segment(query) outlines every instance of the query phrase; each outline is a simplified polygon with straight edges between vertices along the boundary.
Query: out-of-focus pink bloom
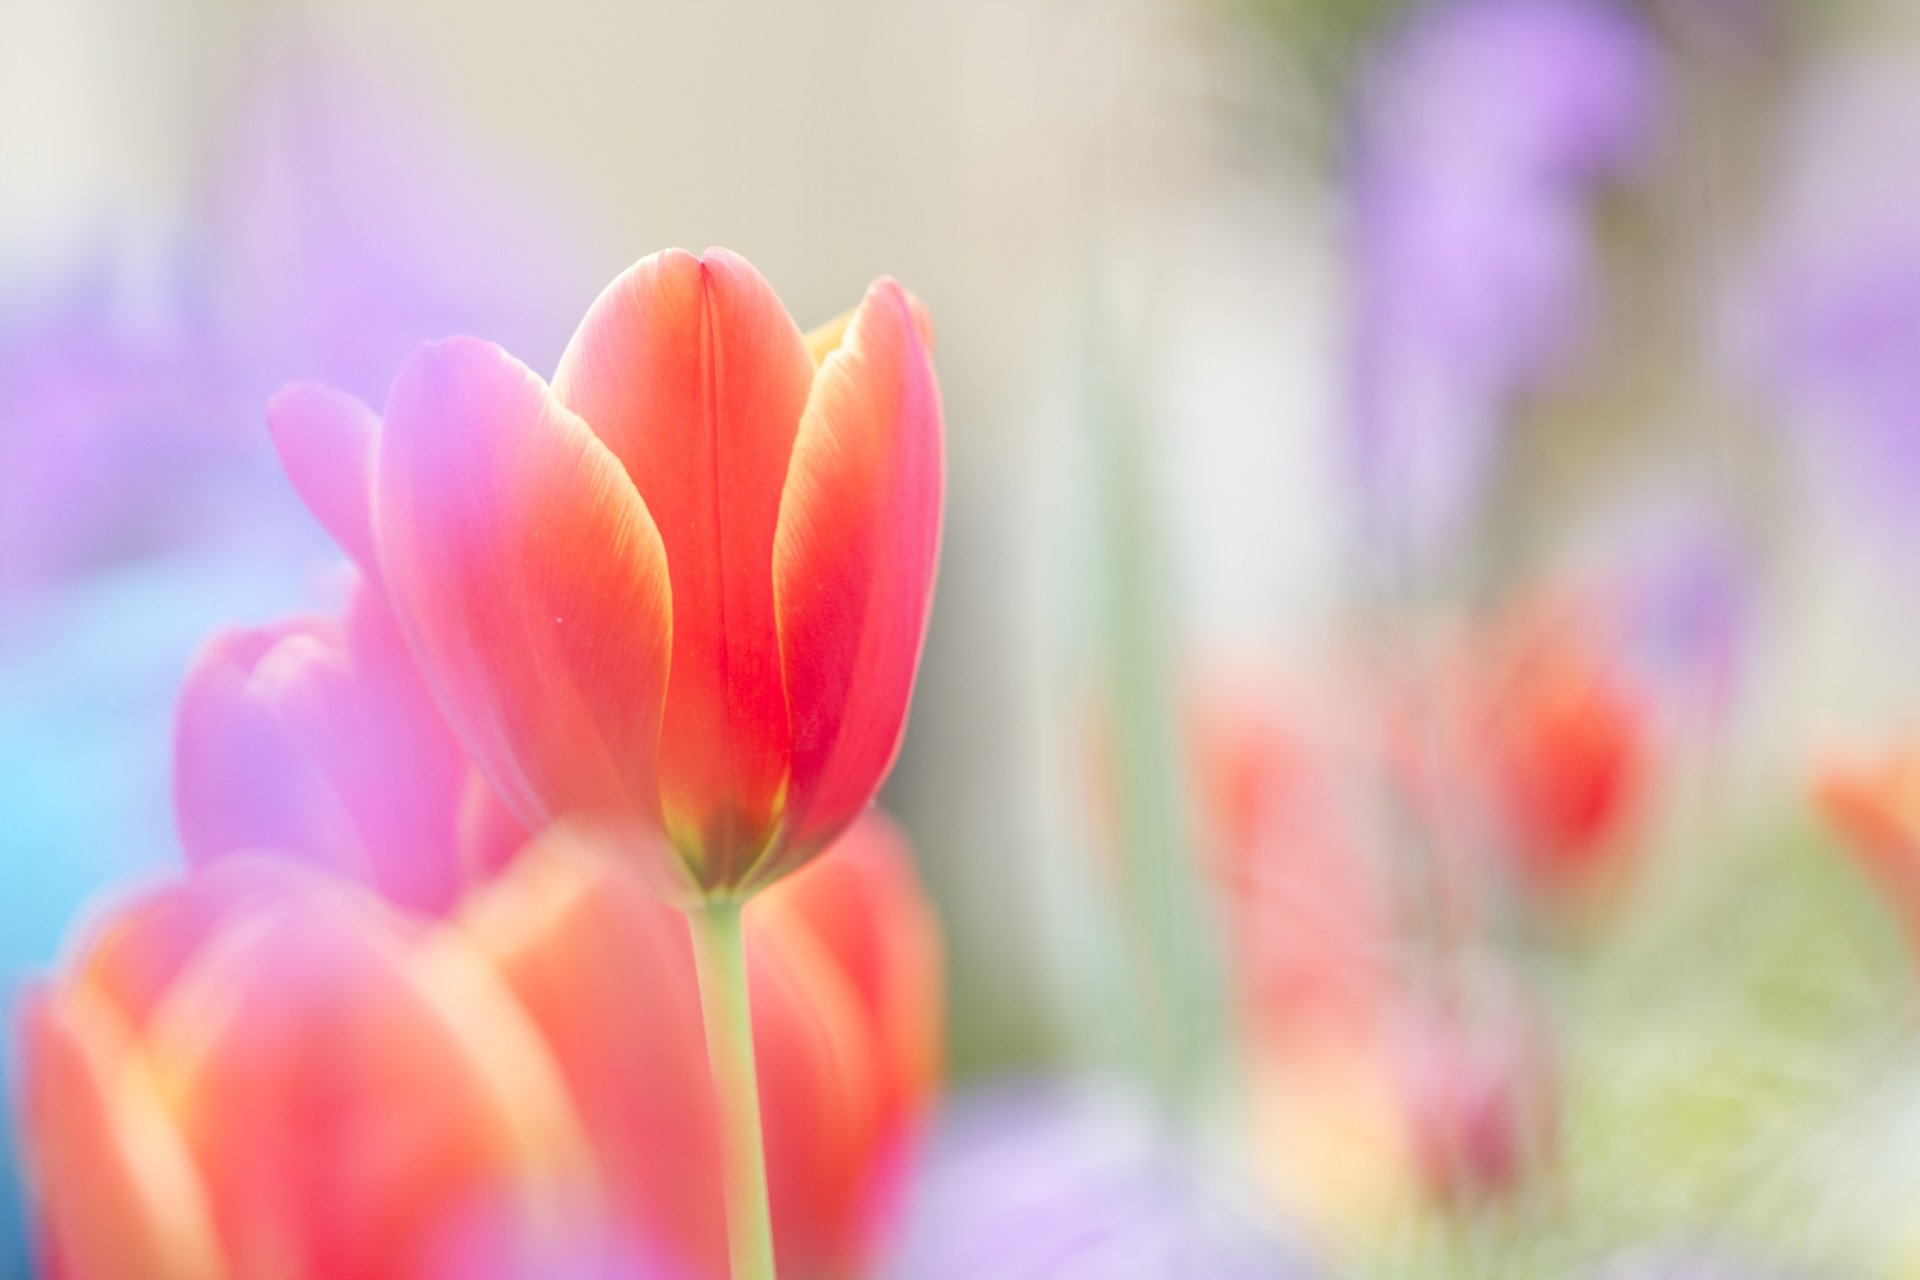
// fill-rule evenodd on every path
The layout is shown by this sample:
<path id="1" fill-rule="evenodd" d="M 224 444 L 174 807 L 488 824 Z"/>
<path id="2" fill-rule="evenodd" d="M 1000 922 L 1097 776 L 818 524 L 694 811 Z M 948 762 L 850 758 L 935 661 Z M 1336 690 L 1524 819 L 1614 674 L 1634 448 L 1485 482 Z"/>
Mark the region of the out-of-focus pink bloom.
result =
<path id="1" fill-rule="evenodd" d="M 367 500 L 378 421 L 360 402 L 342 393 L 301 386 L 269 404 L 269 427 L 303 501 L 359 569 L 343 619 L 299 619 L 270 628 L 221 632 L 202 649 L 182 690 L 175 727 L 175 802 L 188 862 L 197 866 L 233 853 L 271 849 L 363 880 L 402 906 L 432 913 L 449 909 L 463 887 L 496 870 L 525 842 L 526 834 L 471 763 L 441 714 L 397 626 L 375 555 Z"/>
<path id="2" fill-rule="evenodd" d="M 1459 866 L 1409 857 L 1386 805 L 1391 789 L 1383 745 L 1382 699 L 1351 679 L 1322 697 L 1280 696 L 1246 681 L 1208 701 L 1197 738 L 1198 792 L 1227 932 L 1250 1114 L 1263 1179 L 1290 1208 L 1338 1232 L 1362 1234 L 1420 1201 L 1462 1205 L 1511 1193 L 1527 1186 L 1550 1151 L 1554 1117 L 1553 1076 L 1544 1033 L 1511 983 L 1481 976 L 1471 886 L 1453 883 Z"/>
<path id="3" fill-rule="evenodd" d="M 1588 0 L 1445 0 L 1424 5 L 1367 69 L 1356 111 L 1352 200 L 1359 278 L 1354 363 L 1354 460 L 1368 522 L 1418 552 L 1453 541 L 1496 465 L 1500 440 L 1519 398 L 1543 385 L 1579 346 L 1590 324 L 1597 291 L 1586 209 L 1596 185 L 1633 165 L 1650 143 L 1658 81 L 1652 40 L 1625 8 Z"/>
<path id="4" fill-rule="evenodd" d="M 293 856 L 363 881 L 397 904 L 426 913 L 450 909 L 464 886 L 502 861 L 500 845 L 515 849 L 524 837 L 499 811 L 491 790 L 469 763 L 432 700 L 376 586 L 357 581 L 343 619 L 318 618 L 220 634 L 202 650 L 183 686 L 175 727 L 175 802 L 182 843 L 190 865 L 203 866 L 229 855 L 261 851 Z"/>
<path id="5" fill-rule="evenodd" d="M 859 1275 L 895 1211 L 911 1143 L 941 1070 L 941 963 L 938 930 L 899 833 L 877 813 L 861 820 L 818 862 L 754 900 L 745 917 L 777 1259 L 781 1275 L 806 1280 Z M 718 1127 L 687 925 L 682 913 L 654 897 L 631 867 L 575 849 L 558 829 L 462 909 L 462 923 L 529 1011 L 564 1072 L 598 1152 L 617 1217 L 637 1234 L 669 1246 L 701 1276 L 725 1276 L 727 1255 Z"/>
<path id="6" fill-rule="evenodd" d="M 421 349 L 400 371 L 382 424 L 335 393 L 296 387 L 278 401 L 277 434 L 296 486 L 359 562 L 376 570 L 440 706 L 503 799 L 531 827 L 564 817 L 611 827 L 670 894 L 750 893 L 817 853 L 871 801 L 899 746 L 931 600 L 943 483 L 941 420 L 922 310 L 892 280 L 877 281 L 857 310 L 804 339 L 764 280 L 740 258 L 717 249 L 700 258 L 674 250 L 643 260 L 606 290 L 569 346 L 552 387 L 494 345 L 463 338 Z"/>
<path id="7" fill-rule="evenodd" d="M 1467 1208 L 1503 1197 L 1528 1185 L 1552 1157 L 1557 1127 L 1557 1078 L 1549 1039 L 1537 1012 L 1514 984 L 1483 980 L 1440 998 L 1411 999 L 1400 1011 L 1394 1036 L 1397 1066 L 1410 1115 L 1415 1151 L 1424 1183 L 1436 1200 Z"/>
<path id="8" fill-rule="evenodd" d="M 23 1148 L 48 1267 L 64 1280 L 214 1280 L 267 1275 L 318 1280 L 424 1280 L 449 1237 L 483 1207 L 534 1229 L 559 1229 L 562 1206 L 584 1202 L 592 1187 L 585 1141 L 562 1081 L 528 1017 L 474 949 L 445 927 L 420 932 L 359 889 L 285 863 L 233 861 L 139 899 L 113 914 L 65 973 L 30 999 L 21 1032 Z"/>

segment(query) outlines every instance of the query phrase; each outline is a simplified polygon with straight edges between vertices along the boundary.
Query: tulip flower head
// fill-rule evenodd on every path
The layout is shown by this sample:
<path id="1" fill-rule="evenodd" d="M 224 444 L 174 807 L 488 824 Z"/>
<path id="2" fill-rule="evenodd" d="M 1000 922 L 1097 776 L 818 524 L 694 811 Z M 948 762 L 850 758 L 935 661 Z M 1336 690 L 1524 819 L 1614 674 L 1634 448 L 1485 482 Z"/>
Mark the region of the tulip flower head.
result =
<path id="1" fill-rule="evenodd" d="M 182 844 L 190 865 L 202 866 L 236 854 L 268 850 L 357 878 L 397 904 L 419 912 L 446 913 L 480 870 L 490 870 L 526 838 L 466 758 L 426 689 L 377 586 L 357 581 L 343 619 L 297 619 L 266 628 L 225 631 L 209 641 L 187 675 L 176 716 L 174 792 Z"/>
<path id="2" fill-rule="evenodd" d="M 114 914 L 74 966 L 30 999 L 21 1023 L 23 1152 L 36 1203 L 45 1265 L 71 1280 L 141 1277 L 206 1280 L 261 1276 L 416 1280 L 482 1206 L 513 1231 L 555 1229 L 561 1204 L 583 1203 L 592 1185 L 585 1139 L 560 1076 L 510 992 L 465 942 L 443 927 L 424 932 L 356 887 L 283 861 L 228 860 L 191 880 L 163 887 Z"/>
<path id="3" fill-rule="evenodd" d="M 521 820 L 536 828 L 564 818 L 611 830 L 645 855 L 666 893 L 681 898 L 745 896 L 817 854 L 869 804 L 898 750 L 930 606 L 943 490 L 941 414 L 923 309 L 894 282 L 880 279 L 850 315 L 804 337 L 762 277 L 733 253 L 660 252 L 626 271 L 594 303 L 549 384 L 495 345 L 463 337 L 423 347 L 400 369 L 381 425 L 308 387 L 283 394 L 275 429 L 297 488 L 363 564 L 370 558 L 436 700 L 470 755 Z"/>

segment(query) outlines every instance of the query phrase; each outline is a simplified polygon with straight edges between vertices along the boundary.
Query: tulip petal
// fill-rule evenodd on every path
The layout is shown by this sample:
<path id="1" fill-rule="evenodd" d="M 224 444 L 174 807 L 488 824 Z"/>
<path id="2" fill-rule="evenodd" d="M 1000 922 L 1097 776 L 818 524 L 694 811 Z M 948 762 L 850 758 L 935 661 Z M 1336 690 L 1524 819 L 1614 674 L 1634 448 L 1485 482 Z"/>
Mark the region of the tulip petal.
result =
<path id="1" fill-rule="evenodd" d="M 794 918 L 775 914 L 748 923 L 747 942 L 755 1048 L 759 1062 L 768 1187 L 780 1273 L 804 1276 L 860 1275 L 867 1272 L 874 1224 L 868 1195 L 879 1151 L 883 1061 L 874 1028 L 864 1019 L 854 987 L 821 940 Z"/>
<path id="2" fill-rule="evenodd" d="M 870 802 L 899 748 L 931 605 L 943 491 L 942 427 L 938 390 L 907 294 L 890 279 L 872 285 L 840 344 L 822 364 L 796 440 L 774 551 L 774 586 L 793 744 L 787 823 L 788 865 L 765 868 L 760 878 L 769 878 L 822 847 Z"/>
<path id="3" fill-rule="evenodd" d="M 943 1060 L 942 957 L 939 921 L 915 875 L 911 850 L 899 826 L 878 810 L 867 811 L 815 861 L 757 898 L 752 909 L 756 925 L 776 915 L 790 917 L 819 940 L 851 984 L 863 1014 L 879 1038 L 885 1064 L 881 1102 L 888 1125 L 911 1126 L 936 1084 Z"/>
<path id="4" fill-rule="evenodd" d="M 467 936 L 495 968 L 535 1024 L 563 1072 L 596 1147 L 616 1215 L 645 1235 L 672 1245 L 698 1274 L 725 1274 L 727 1257 L 718 1129 L 687 927 L 682 914 L 650 893 L 641 877 L 601 857 L 558 827 L 541 836 L 496 882 L 467 900 L 459 918 Z"/>
<path id="5" fill-rule="evenodd" d="M 478 958 L 449 932 L 405 930 L 374 898 L 341 885 L 316 882 L 315 888 L 257 900 L 225 918 L 154 1010 L 147 1033 L 152 1063 L 207 1187 L 221 1241 L 240 1275 L 354 1276 L 382 1280 L 413 1276 L 453 1224 L 480 1205 L 511 1205 L 530 1215 L 571 1196 L 584 1174 L 583 1140 L 556 1071 L 521 1012 Z"/>
<path id="6" fill-rule="evenodd" d="M 287 386 L 267 403 L 267 425 L 286 473 L 307 508 L 363 572 L 377 580 L 379 574 L 371 531 L 370 484 L 380 420 L 373 410 L 352 395 L 321 385 L 304 383 Z"/>
<path id="7" fill-rule="evenodd" d="M 652 518 L 615 456 L 524 367 L 491 343 L 455 339 L 422 348 L 401 369 L 390 397 L 376 469 L 375 536 L 395 612 L 442 710 L 474 759 L 522 821 L 534 826 L 566 813 L 652 820 L 658 807 L 653 772 L 672 633 L 666 554 Z"/>
<path id="8" fill-rule="evenodd" d="M 702 258 L 671 250 L 646 259 L 621 276 L 596 301 L 559 364 L 554 391 L 619 457 L 657 522 L 672 578 L 673 654 L 661 743 L 661 790 L 669 834 L 682 849 L 710 860 L 701 877 L 708 886 L 732 884 L 740 862 L 758 854 L 779 812 L 789 745 L 770 569 L 783 483 L 815 369 L 797 328 L 767 283 L 744 260 L 719 249 Z"/>
<path id="9" fill-rule="evenodd" d="M 324 866 L 373 885 L 392 901 L 415 910 L 441 912 L 450 905 L 464 878 L 454 826 L 471 767 L 434 704 L 379 590 L 360 582 L 350 602 L 344 633 L 329 623 L 299 623 L 263 631 L 218 636 L 196 662 L 183 690 L 176 722 L 175 791 L 183 844 L 193 866 L 247 850 L 272 850 Z"/>
<path id="10" fill-rule="evenodd" d="M 181 692 L 174 732 L 174 798 L 180 837 L 189 864 L 199 867 L 240 851 L 269 849 L 286 852 L 351 875 L 366 875 L 365 854 L 352 818 L 328 780 L 278 714 L 277 702 L 290 690 L 309 683 L 335 688 L 344 676 L 345 656 L 339 631 L 323 620 L 302 620 L 269 629 L 224 632 L 211 639 L 192 664 Z"/>
<path id="11" fill-rule="evenodd" d="M 36 1195 L 48 1274 L 80 1280 L 118 1276 L 129 1280 L 214 1280 L 225 1275 L 204 1190 L 180 1135 L 167 1116 L 155 1081 L 124 1023 L 106 1001 L 84 989 L 37 993 L 26 1002 L 20 1024 L 22 1156 Z"/>

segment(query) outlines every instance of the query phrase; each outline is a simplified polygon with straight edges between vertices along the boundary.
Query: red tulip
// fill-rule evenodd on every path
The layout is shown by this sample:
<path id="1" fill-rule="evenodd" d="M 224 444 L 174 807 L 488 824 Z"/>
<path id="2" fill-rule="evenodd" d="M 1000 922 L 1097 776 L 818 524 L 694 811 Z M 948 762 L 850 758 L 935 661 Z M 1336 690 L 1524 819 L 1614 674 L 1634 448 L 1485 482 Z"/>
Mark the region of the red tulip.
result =
<path id="1" fill-rule="evenodd" d="M 564 817 L 610 827 L 631 847 L 671 846 L 671 856 L 648 859 L 679 894 L 744 896 L 819 852 L 869 804 L 898 750 L 930 605 L 942 501 L 941 415 L 921 308 L 892 280 L 877 281 L 852 315 L 804 338 L 763 279 L 744 260 L 718 249 L 701 258 L 673 250 L 645 259 L 614 282 L 590 310 L 550 386 L 494 345 L 462 338 L 422 348 L 400 371 L 377 431 L 371 413 L 311 387 L 286 393 L 276 430 L 295 485 L 364 567 L 374 561 L 410 646 L 451 725 L 512 810 L 533 828 Z"/>
<path id="2" fill-rule="evenodd" d="M 1574 601 L 1525 609 L 1467 633 L 1440 663 L 1437 678 L 1414 688 L 1395 726 L 1394 747 L 1403 781 L 1434 850 L 1445 859 L 1493 854 L 1475 865 L 1498 867 L 1514 883 L 1548 904 L 1578 905 L 1610 889 L 1629 863 L 1632 829 L 1649 794 L 1656 744 L 1650 701 L 1608 642 L 1619 632 L 1602 613 Z"/>
<path id="3" fill-rule="evenodd" d="M 799 1280 L 860 1274 L 890 1209 L 905 1151 L 938 1076 L 940 1056 L 940 964 L 937 928 L 897 831 L 877 814 L 861 821 L 817 864 L 756 900 L 747 912 L 747 946 L 779 1274 Z M 727 1245 L 721 1186 L 720 1121 L 708 1072 L 699 996 L 685 916 L 651 895 L 633 871 L 573 846 L 557 832 L 528 852 L 496 883 L 470 900 L 463 913 L 468 933 L 492 959 L 534 1019 L 567 1078 L 599 1154 L 616 1213 L 642 1236 L 675 1246 L 700 1275 L 726 1275 Z"/>
<path id="4" fill-rule="evenodd" d="M 583 1137 L 561 1079 L 524 1013 L 476 953 L 447 929 L 417 930 L 358 889 L 281 862 L 234 860 L 119 910 L 69 971 L 29 1000 L 21 1032 L 22 1146 L 48 1271 L 67 1280 L 307 1280 L 439 1280 L 436 1262 L 480 1212 L 552 1231 L 559 1206 L 585 1202 L 592 1186 Z"/>

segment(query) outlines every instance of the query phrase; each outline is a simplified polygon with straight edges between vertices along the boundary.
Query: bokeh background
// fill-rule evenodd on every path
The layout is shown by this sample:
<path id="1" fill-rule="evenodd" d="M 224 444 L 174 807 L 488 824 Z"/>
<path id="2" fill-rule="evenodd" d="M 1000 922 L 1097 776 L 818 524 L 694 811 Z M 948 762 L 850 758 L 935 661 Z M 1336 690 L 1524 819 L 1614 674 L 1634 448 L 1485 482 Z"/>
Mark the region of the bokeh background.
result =
<path id="1" fill-rule="evenodd" d="M 1520 1204 L 1439 1228 L 1424 1211 L 1334 1206 L 1346 1253 L 1366 1274 L 1538 1274 L 1643 1238 L 1701 1237 L 1830 1274 L 1899 1274 L 1920 1262 L 1920 1050 L 1898 898 L 1859 873 L 1811 797 L 1826 761 L 1894 741 L 1920 718 L 1920 14 L 1908 0 L 1459 0 L 835 0 L 809 5 L 705 3 L 0 0 L 0 984 L 43 970 L 99 895 L 179 864 L 167 782 L 172 705 L 190 653 L 211 629 L 327 600 L 336 558 L 273 463 L 260 405 L 288 379 L 328 380 L 376 403 L 418 340 L 475 332 L 547 370 L 600 285 L 656 247 L 727 245 L 755 262 L 806 326 L 843 311 L 876 274 L 900 277 L 933 311 L 948 424 L 950 495 L 940 590 L 909 740 L 885 800 L 910 831 L 948 929 L 952 1074 L 959 1085 L 1006 1070 L 1127 1064 L 1140 990 L 1110 846 L 1195 844 L 1208 785 L 1183 727 L 1197 702 L 1277 687 L 1341 727 L 1379 685 L 1417 684 L 1455 643 L 1538 599 L 1604 599 L 1609 660 L 1633 671 L 1650 739 L 1621 878 L 1605 901 L 1480 937 L 1549 1012 L 1557 1157 Z M 1193 885 L 1134 877 L 1181 972 L 1226 966 Z M 1394 836 L 1376 857 L 1416 902 L 1439 859 Z M 27 1274 L 13 1197 L 0 1274 Z M 1182 1036 L 1225 1041 L 1206 998 Z"/>

